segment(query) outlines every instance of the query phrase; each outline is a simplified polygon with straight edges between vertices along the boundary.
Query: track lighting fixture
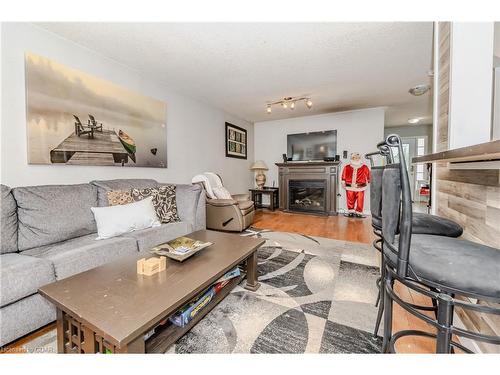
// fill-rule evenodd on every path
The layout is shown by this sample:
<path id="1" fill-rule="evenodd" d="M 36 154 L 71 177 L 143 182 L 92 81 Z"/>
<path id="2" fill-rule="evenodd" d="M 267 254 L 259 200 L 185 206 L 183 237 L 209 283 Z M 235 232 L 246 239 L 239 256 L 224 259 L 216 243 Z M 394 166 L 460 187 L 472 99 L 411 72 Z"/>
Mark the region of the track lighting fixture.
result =
<path id="1" fill-rule="evenodd" d="M 272 114 L 272 106 L 275 105 L 279 105 L 284 109 L 290 108 L 290 110 L 294 110 L 296 106 L 296 102 L 304 101 L 307 108 L 311 109 L 313 105 L 312 100 L 308 97 L 301 96 L 299 97 L 286 97 L 280 100 L 279 100 L 272 102 L 268 102 L 266 105 L 266 110 L 268 114 Z"/>

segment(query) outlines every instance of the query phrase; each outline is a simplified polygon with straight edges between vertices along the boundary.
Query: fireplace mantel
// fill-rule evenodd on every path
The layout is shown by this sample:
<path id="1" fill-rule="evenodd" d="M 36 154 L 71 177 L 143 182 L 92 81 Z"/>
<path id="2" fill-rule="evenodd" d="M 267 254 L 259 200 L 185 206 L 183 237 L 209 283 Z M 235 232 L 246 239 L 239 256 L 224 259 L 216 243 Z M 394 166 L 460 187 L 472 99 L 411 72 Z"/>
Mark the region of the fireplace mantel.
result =
<path id="1" fill-rule="evenodd" d="M 304 181 L 311 180 L 321 180 L 325 181 L 326 191 L 326 200 L 325 211 L 317 214 L 330 215 L 337 215 L 337 211 L 338 173 L 340 162 L 334 162 L 313 161 L 311 162 L 299 162 L 275 163 L 279 168 L 279 183 L 280 205 L 280 209 L 286 211 L 293 211 L 290 206 L 289 197 L 289 181 L 294 180 L 299 180 Z"/>
<path id="2" fill-rule="evenodd" d="M 338 161 L 327 162 L 325 161 L 312 161 L 308 162 L 290 161 L 291 162 L 283 163 L 274 163 L 279 167 L 291 167 L 302 166 L 300 167 L 307 166 L 337 166 L 341 163 Z"/>

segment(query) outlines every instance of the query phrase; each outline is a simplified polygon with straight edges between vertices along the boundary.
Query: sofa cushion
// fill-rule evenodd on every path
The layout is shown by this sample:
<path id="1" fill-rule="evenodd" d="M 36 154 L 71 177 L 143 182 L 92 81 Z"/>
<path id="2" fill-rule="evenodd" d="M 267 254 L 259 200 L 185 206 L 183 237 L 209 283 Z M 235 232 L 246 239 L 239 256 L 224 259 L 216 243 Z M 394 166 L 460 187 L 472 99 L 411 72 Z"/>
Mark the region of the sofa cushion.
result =
<path id="1" fill-rule="evenodd" d="M 48 260 L 28 256 L 19 254 L 2 254 L 0 260 L 1 277 L 0 290 L 0 306 L 4 306 L 25 297 L 36 293 L 38 288 L 42 286 L 55 281 L 54 269 L 52 263 Z"/>
<path id="2" fill-rule="evenodd" d="M 134 238 L 126 237 L 118 237 L 102 240 L 96 240 L 97 234 L 91 234 L 62 242 L 25 251 L 22 254 L 36 257 L 41 259 L 50 260 L 54 266 L 56 279 L 59 280 L 90 269 L 123 257 L 137 254 L 137 244 Z"/>
<path id="3" fill-rule="evenodd" d="M 178 184 L 176 187 L 176 199 L 177 209 L 180 220 L 186 222 L 190 223 L 194 231 L 197 215 L 198 204 L 202 191 L 202 187 L 199 185 L 195 185 Z"/>
<path id="4" fill-rule="evenodd" d="M 107 192 L 111 190 L 130 190 L 134 188 L 141 189 L 149 187 L 155 187 L 159 185 L 157 181 L 152 179 L 115 179 L 113 180 L 95 180 L 90 182 L 91 185 L 97 187 L 98 203 L 99 206 L 109 206 L 108 201 Z"/>
<path id="5" fill-rule="evenodd" d="M 162 244 L 178 237 L 183 236 L 191 232 L 192 232 L 192 225 L 186 222 L 177 222 L 175 223 L 164 224 L 160 226 L 132 232 L 123 235 L 123 236 L 134 238 L 137 242 L 139 251 L 144 252 L 148 252 L 155 246 Z"/>
<path id="6" fill-rule="evenodd" d="M 53 304 L 39 294 L 34 294 L 17 302 L 1 308 L 0 311 L 0 347 L 42 327 L 47 324 L 56 320 L 56 309 Z M 35 350 L 43 346 L 43 342 L 35 346 Z"/>
<path id="7" fill-rule="evenodd" d="M 15 252 L 18 250 L 17 229 L 17 206 L 13 196 L 9 187 L 1 184 L 0 201 L 1 209 L 0 226 L 1 224 L 0 231 L 1 234 L 0 239 L 0 254 Z"/>
<path id="8" fill-rule="evenodd" d="M 78 184 L 76 185 L 56 185 L 20 187 L 13 189 L 13 194 L 18 206 L 18 246 L 20 251 L 63 241 L 96 232 L 96 224 L 90 208 L 97 205 L 97 188 L 89 184 Z"/>

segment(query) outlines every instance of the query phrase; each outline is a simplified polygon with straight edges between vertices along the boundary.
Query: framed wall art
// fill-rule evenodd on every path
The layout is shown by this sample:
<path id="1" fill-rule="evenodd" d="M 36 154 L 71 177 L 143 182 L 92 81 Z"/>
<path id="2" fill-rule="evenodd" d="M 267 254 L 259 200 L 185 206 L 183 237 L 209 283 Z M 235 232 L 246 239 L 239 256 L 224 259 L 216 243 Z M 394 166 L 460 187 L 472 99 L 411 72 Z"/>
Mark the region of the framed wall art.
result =
<path id="1" fill-rule="evenodd" d="M 225 149 L 226 153 L 226 157 L 230 157 L 243 159 L 247 159 L 247 131 L 242 128 L 226 122 L 225 125 L 225 136 L 226 144 Z"/>
<path id="2" fill-rule="evenodd" d="M 42 56 L 27 53 L 25 57 L 26 69 L 26 86 L 28 153 L 28 164 L 53 164 L 167 168 L 167 160 L 166 103 L 132 91 L 108 81 L 64 65 Z"/>

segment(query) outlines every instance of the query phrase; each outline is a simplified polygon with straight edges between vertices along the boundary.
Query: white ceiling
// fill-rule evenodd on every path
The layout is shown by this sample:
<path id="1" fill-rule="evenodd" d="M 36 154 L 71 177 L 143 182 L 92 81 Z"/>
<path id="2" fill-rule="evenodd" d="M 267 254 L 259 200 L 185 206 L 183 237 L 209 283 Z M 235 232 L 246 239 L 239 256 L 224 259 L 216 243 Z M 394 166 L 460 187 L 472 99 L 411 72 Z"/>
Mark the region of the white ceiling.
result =
<path id="1" fill-rule="evenodd" d="M 423 117 L 422 123 L 431 123 L 432 103 L 431 92 L 419 98 L 409 95 L 407 89 L 419 83 L 432 83 L 427 74 L 432 65 L 432 22 L 397 22 L 393 23 L 91 23 L 42 23 L 37 25 L 111 58 L 154 78 L 174 90 L 213 105 L 239 117 L 254 122 L 368 107 L 387 106 L 386 126 L 405 125 L 409 117 Z M 300 104 L 293 112 L 276 107 L 270 116 L 265 112 L 265 103 L 285 96 L 310 95 L 314 104 L 310 111 Z"/>

